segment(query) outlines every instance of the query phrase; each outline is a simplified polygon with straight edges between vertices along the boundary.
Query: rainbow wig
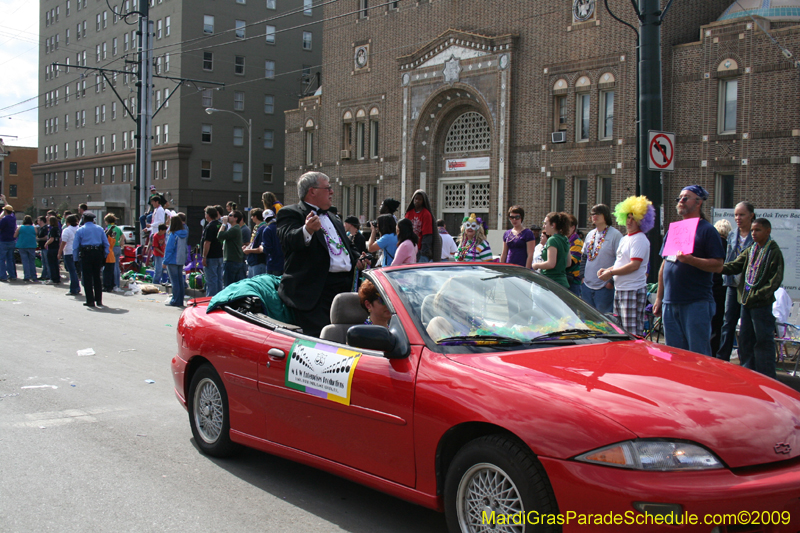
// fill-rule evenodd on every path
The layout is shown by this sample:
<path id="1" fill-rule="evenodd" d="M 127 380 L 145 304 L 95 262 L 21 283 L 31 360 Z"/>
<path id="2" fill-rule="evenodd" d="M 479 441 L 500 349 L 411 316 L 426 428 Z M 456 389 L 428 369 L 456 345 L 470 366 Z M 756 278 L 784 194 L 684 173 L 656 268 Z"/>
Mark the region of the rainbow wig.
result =
<path id="1" fill-rule="evenodd" d="M 644 196 L 631 196 L 622 202 L 616 205 L 614 214 L 619 225 L 624 226 L 626 225 L 627 216 L 629 213 L 633 214 L 635 220 L 639 223 L 641 231 L 645 233 L 649 232 L 653 227 L 655 222 L 655 210 L 653 204 Z"/>

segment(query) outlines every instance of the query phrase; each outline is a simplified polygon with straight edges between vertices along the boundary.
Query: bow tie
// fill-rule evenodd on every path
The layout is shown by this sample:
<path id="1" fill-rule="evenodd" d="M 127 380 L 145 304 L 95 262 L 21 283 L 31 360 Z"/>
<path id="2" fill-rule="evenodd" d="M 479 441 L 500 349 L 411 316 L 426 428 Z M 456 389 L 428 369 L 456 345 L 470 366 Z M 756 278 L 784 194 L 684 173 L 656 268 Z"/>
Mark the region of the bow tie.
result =
<path id="1" fill-rule="evenodd" d="M 328 214 L 328 210 L 327 209 L 323 209 L 312 206 L 309 204 L 306 205 L 312 210 L 316 212 L 317 216 L 327 215 Z"/>

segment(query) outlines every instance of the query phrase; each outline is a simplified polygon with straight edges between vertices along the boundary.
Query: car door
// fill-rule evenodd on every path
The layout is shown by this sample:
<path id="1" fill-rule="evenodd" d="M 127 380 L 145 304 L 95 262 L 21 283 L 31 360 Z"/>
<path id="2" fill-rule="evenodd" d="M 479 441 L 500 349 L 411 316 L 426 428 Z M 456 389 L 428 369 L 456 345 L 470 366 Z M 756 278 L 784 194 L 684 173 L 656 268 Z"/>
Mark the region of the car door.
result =
<path id="1" fill-rule="evenodd" d="M 355 349 L 327 341 L 287 332 L 283 334 L 277 332 L 268 339 L 268 348 L 259 360 L 259 386 L 266 413 L 266 434 L 268 440 L 337 462 L 410 487 L 415 484 L 415 468 L 413 438 L 413 408 L 415 381 L 420 351 L 419 347 L 412 347 L 411 356 L 403 359 L 386 359 L 381 353 Z M 341 397 L 329 395 L 314 387 L 297 388 L 287 376 L 287 365 L 300 349 L 311 355 L 308 364 L 330 365 L 338 354 L 361 353 L 349 374 L 349 396 L 345 402 Z"/>

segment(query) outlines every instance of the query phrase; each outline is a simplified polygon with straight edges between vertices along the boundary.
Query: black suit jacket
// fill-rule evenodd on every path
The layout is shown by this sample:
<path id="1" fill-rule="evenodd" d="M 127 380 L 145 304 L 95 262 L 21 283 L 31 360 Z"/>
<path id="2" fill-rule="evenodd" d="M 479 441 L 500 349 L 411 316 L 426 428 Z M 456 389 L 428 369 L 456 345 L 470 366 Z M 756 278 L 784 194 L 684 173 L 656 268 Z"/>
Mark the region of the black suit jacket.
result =
<path id="1" fill-rule="evenodd" d="M 277 231 L 284 255 L 284 272 L 278 292 L 282 300 L 289 306 L 302 311 L 308 311 L 316 307 L 326 282 L 330 265 L 330 255 L 323 230 L 319 230 L 313 234 L 310 242 L 306 246 L 303 231 L 306 218 L 313 208 L 301 201 L 300 203 L 282 207 L 277 215 Z M 353 275 L 359 257 L 348 237 L 342 223 L 336 216 L 328 216 L 351 257 L 351 272 Z"/>

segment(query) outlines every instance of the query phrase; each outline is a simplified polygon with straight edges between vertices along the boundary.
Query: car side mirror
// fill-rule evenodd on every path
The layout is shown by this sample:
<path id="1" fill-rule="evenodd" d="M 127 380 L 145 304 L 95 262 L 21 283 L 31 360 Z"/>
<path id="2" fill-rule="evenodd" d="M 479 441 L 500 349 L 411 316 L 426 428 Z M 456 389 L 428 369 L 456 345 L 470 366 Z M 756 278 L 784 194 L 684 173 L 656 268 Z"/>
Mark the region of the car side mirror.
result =
<path id="1" fill-rule="evenodd" d="M 401 359 L 410 356 L 410 345 L 407 337 L 403 331 L 399 320 L 395 314 L 390 321 L 389 328 L 373 325 L 358 325 L 350 327 L 347 332 L 347 344 L 353 347 L 384 352 L 384 356 L 389 359 Z"/>

